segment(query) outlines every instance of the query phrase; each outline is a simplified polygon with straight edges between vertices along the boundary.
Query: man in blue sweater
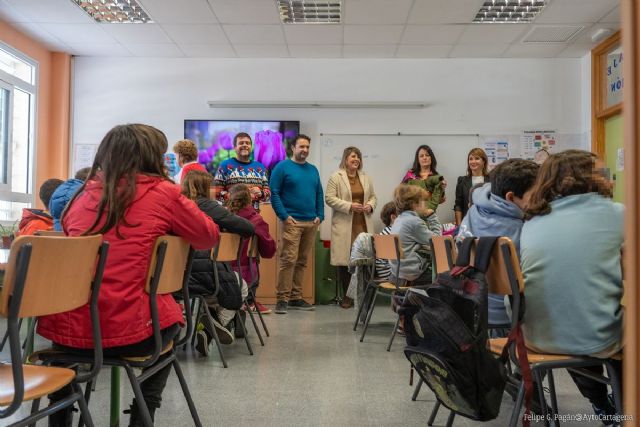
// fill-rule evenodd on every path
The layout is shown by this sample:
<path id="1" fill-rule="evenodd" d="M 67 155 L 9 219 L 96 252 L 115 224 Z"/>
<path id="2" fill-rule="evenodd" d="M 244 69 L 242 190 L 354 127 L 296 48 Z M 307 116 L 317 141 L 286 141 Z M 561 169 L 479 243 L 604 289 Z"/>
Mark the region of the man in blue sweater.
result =
<path id="1" fill-rule="evenodd" d="M 277 301 L 275 313 L 286 314 L 288 307 L 307 311 L 314 310 L 313 306 L 302 299 L 302 283 L 309 255 L 313 246 L 318 225 L 324 218 L 324 202 L 322 186 L 317 168 L 306 161 L 309 153 L 311 139 L 305 135 L 301 134 L 296 137 L 292 146 L 292 159 L 279 162 L 273 170 L 270 181 L 272 205 L 277 216 L 283 223 L 282 241 L 279 262 L 279 274 L 277 286 Z"/>

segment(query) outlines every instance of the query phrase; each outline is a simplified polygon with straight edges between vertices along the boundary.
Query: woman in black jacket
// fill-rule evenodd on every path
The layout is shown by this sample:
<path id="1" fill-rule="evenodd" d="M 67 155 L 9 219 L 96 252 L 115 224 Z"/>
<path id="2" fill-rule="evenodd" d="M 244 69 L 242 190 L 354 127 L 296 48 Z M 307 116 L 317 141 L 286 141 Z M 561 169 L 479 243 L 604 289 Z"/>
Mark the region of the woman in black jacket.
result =
<path id="1" fill-rule="evenodd" d="M 470 201 L 470 191 L 475 185 L 482 184 L 489 182 L 489 178 L 487 168 L 488 159 L 484 150 L 480 148 L 473 148 L 469 153 L 467 157 L 467 175 L 458 177 L 456 188 L 456 197 L 454 206 L 455 216 L 455 223 L 458 227 L 469 209 Z"/>
<path id="2" fill-rule="evenodd" d="M 210 251 L 195 251 L 189 283 L 189 289 L 192 294 L 215 295 L 218 303 L 210 306 L 214 320 L 214 324 L 210 325 L 208 316 L 201 316 L 198 326 L 202 323 L 202 329 L 197 332 L 197 337 L 196 349 L 204 355 L 208 355 L 208 345 L 213 336 L 211 329 L 215 327 L 221 343 L 226 344 L 233 342 L 234 335 L 231 330 L 230 323 L 238 310 L 242 307 L 242 302 L 248 293 L 247 285 L 243 280 L 241 290 L 237 285 L 237 273 L 226 263 L 219 262 L 215 263 L 210 259 Z M 220 230 L 240 235 L 245 238 L 251 237 L 254 233 L 254 227 L 251 222 L 230 212 L 217 201 L 209 198 L 212 178 L 210 174 L 200 171 L 191 171 L 182 179 L 182 194 L 197 203 L 198 207 L 218 225 Z M 218 272 L 220 288 L 216 290 L 214 279 L 214 267 Z"/>

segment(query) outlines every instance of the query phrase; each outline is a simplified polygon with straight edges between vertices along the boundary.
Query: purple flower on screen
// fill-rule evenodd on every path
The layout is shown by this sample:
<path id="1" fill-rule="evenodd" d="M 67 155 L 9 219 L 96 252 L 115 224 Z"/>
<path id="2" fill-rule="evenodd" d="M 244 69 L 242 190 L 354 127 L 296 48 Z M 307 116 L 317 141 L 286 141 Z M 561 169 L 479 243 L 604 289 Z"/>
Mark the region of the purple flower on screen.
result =
<path id="1" fill-rule="evenodd" d="M 198 150 L 198 162 L 202 164 L 206 164 L 212 160 L 212 155 L 206 150 Z"/>
<path id="2" fill-rule="evenodd" d="M 256 133 L 254 140 L 255 149 L 254 150 L 254 159 L 265 165 L 266 168 L 270 169 L 274 167 L 276 163 L 286 158 L 286 152 L 283 143 L 283 137 L 281 133 L 268 130 L 264 130 Z"/>
<path id="3" fill-rule="evenodd" d="M 233 134 L 229 132 L 222 132 L 217 136 L 217 141 L 223 149 L 228 150 L 234 149 L 233 148 L 233 140 L 234 134 Z"/>
<path id="4" fill-rule="evenodd" d="M 221 148 L 219 143 L 216 143 L 207 149 L 207 151 L 211 158 L 215 157 L 218 152 Z"/>

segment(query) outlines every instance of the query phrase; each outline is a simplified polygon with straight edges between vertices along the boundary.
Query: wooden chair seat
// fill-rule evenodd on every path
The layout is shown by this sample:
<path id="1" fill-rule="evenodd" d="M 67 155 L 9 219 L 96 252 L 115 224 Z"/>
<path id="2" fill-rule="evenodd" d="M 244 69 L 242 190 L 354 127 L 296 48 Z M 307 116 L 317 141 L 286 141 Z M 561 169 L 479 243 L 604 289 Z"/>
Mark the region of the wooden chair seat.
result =
<path id="1" fill-rule="evenodd" d="M 135 362 L 140 363 L 144 362 L 152 357 L 152 355 L 147 355 L 143 356 L 138 356 L 122 357 L 121 359 L 131 362 Z M 171 341 L 161 350 L 160 355 L 163 355 L 173 349 L 173 341 Z"/>
<path id="2" fill-rule="evenodd" d="M 30 365 L 23 365 L 24 379 L 24 401 L 29 401 L 40 398 L 59 389 L 72 382 L 76 375 L 75 371 L 65 368 Z M 14 394 L 12 371 L 11 364 L 4 363 L 0 365 L 0 406 L 7 406 L 12 402 Z"/>
<path id="3" fill-rule="evenodd" d="M 400 286 L 396 288 L 396 287 L 393 283 L 387 282 L 383 282 L 378 284 L 379 288 L 387 290 L 393 290 L 391 291 L 400 290 L 405 291 L 411 288 L 408 286 Z"/>
<path id="4" fill-rule="evenodd" d="M 545 362 L 550 362 L 570 360 L 576 358 L 576 356 L 555 354 L 546 354 L 534 352 L 533 350 L 527 349 L 528 360 L 530 364 Z M 489 340 L 489 346 L 490 350 L 493 354 L 500 355 L 504 346 L 507 342 L 507 338 L 497 338 Z"/>

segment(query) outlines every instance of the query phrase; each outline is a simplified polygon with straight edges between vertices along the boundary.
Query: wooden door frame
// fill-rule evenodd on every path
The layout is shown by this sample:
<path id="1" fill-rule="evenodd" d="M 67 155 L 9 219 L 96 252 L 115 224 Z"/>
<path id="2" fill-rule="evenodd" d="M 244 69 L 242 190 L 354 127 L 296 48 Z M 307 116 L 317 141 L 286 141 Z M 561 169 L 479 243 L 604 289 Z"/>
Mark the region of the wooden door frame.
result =
<path id="1" fill-rule="evenodd" d="M 621 31 L 618 31 L 612 35 L 597 46 L 591 52 L 592 86 L 591 94 L 592 102 L 592 152 L 598 155 L 601 159 L 605 159 L 605 123 L 607 119 L 622 112 L 622 102 L 612 106 L 606 107 L 606 86 L 607 76 L 605 72 L 605 66 L 607 62 L 607 54 L 612 48 L 621 43 Z"/>

